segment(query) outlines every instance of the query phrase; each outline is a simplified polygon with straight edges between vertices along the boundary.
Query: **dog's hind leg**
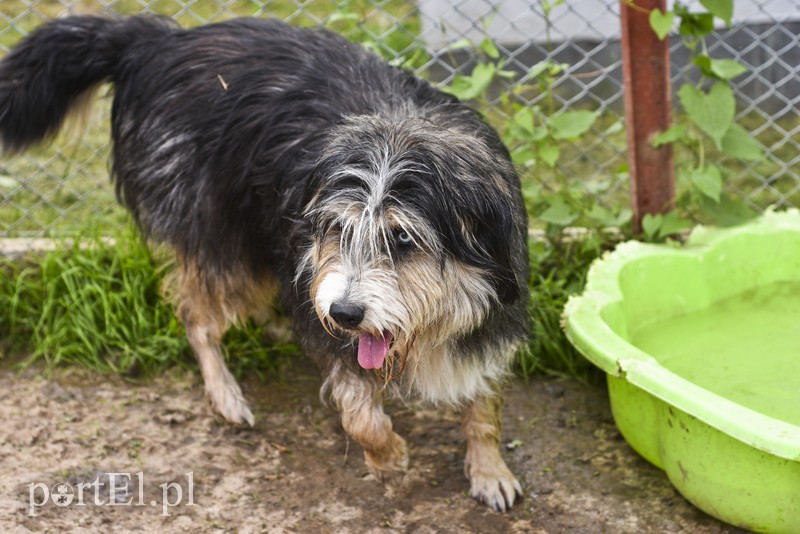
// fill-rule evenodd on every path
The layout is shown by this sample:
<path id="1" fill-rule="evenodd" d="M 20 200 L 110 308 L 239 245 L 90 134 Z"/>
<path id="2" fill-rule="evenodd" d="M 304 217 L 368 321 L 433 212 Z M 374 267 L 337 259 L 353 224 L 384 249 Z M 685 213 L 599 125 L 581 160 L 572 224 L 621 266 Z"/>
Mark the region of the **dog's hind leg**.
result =
<path id="1" fill-rule="evenodd" d="M 198 361 L 204 381 L 206 393 L 215 409 L 227 420 L 234 423 L 243 423 L 254 424 L 254 417 L 243 395 L 239 385 L 225 364 L 221 342 L 223 335 L 240 311 L 235 309 L 236 299 L 226 294 L 224 282 L 212 282 L 198 275 L 196 270 L 184 267 L 180 272 L 178 314 L 185 326 L 188 339 Z"/>
<path id="2" fill-rule="evenodd" d="M 272 302 L 266 302 L 255 310 L 251 315 L 256 324 L 263 325 L 265 333 L 269 340 L 275 343 L 291 343 L 294 339 L 291 320 L 286 316 L 282 314 Z"/>
<path id="3" fill-rule="evenodd" d="M 336 366 L 329 378 L 332 397 L 341 415 L 341 421 L 345 432 L 361 445 L 364 450 L 366 463 L 372 473 L 381 481 L 391 488 L 399 486 L 408 467 L 408 451 L 406 441 L 393 431 L 391 419 L 383 410 L 382 397 L 376 382 L 360 377 L 353 373 L 341 370 Z"/>
<path id="4" fill-rule="evenodd" d="M 501 410 L 503 402 L 500 395 L 479 396 L 462 410 L 462 429 L 467 439 L 467 451 L 465 465 L 465 474 L 470 480 L 472 497 L 487 504 L 496 511 L 507 511 L 512 507 L 517 497 L 522 497 L 522 487 L 508 468 L 499 451 L 501 427 Z"/>

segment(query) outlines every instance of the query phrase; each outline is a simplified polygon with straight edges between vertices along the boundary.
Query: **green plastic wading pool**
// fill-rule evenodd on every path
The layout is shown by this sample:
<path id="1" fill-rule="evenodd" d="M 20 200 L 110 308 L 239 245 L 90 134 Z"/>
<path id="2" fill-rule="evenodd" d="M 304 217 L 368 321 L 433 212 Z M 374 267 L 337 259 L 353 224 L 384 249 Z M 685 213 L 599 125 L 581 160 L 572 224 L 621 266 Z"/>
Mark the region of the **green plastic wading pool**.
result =
<path id="1" fill-rule="evenodd" d="M 796 211 L 767 213 L 753 223 L 730 229 L 697 228 L 683 247 L 627 242 L 594 263 L 584 293 L 569 300 L 565 310 L 566 335 L 581 353 L 607 373 L 611 406 L 618 428 L 633 448 L 647 460 L 665 471 L 674 486 L 696 506 L 726 522 L 755 531 L 800 533 L 800 214 Z"/>

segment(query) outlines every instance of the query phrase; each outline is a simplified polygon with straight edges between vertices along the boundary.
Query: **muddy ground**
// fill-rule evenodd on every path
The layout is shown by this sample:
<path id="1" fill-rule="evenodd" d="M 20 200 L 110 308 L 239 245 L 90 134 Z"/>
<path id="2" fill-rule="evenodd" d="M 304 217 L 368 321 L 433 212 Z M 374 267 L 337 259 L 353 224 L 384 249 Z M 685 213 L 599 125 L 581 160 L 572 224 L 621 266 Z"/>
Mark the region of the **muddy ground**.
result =
<path id="1" fill-rule="evenodd" d="M 401 488 L 392 496 L 366 471 L 360 447 L 345 437 L 333 412 L 321 405 L 317 395 L 320 381 L 313 369 L 300 360 L 277 376 L 244 380 L 244 391 L 251 400 L 258 423 L 251 429 L 232 427 L 213 415 L 203 396 L 199 375 L 179 369 L 146 383 L 131 383 L 72 369 L 43 376 L 41 370 L 0 371 L 0 532 L 70 531 L 251 532 L 548 532 L 626 533 L 657 532 L 723 533 L 737 531 L 696 510 L 675 491 L 663 474 L 640 458 L 626 444 L 614 426 L 604 390 L 569 381 L 548 380 L 516 381 L 508 387 L 504 417 L 503 453 L 527 495 L 509 514 L 498 514 L 470 499 L 462 469 L 464 447 L 456 414 L 451 410 L 399 405 L 389 406 L 396 428 L 411 444 L 411 468 Z M 131 479 L 114 474 L 115 501 L 130 504 L 110 505 L 110 473 L 130 473 Z M 181 486 L 182 504 L 167 508 L 162 500 L 165 487 L 170 504 L 178 500 L 177 486 Z M 44 506 L 30 506 L 32 486 L 36 505 L 45 500 L 44 486 L 54 494 Z M 61 496 L 74 498 L 67 506 L 56 506 L 52 502 Z M 78 506 L 78 485 L 84 483 L 83 506 Z M 193 505 L 187 504 L 191 488 Z"/>

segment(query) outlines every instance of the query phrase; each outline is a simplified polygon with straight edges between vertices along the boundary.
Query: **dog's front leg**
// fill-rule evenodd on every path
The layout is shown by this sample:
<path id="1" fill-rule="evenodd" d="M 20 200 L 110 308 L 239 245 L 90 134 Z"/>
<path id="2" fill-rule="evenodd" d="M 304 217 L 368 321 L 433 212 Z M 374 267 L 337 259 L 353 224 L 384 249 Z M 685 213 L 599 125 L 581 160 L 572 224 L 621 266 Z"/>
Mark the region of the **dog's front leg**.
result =
<path id="1" fill-rule="evenodd" d="M 465 464 L 465 474 L 470 479 L 472 497 L 487 504 L 496 511 L 507 511 L 512 507 L 517 497 L 522 497 L 522 487 L 508 468 L 499 451 L 501 428 L 501 410 L 503 402 L 500 394 L 492 396 L 479 396 L 465 406 L 462 412 L 462 429 L 467 439 L 467 450 Z"/>
<path id="2" fill-rule="evenodd" d="M 333 375 L 332 396 L 341 415 L 342 425 L 346 433 L 363 447 L 367 466 L 376 477 L 391 488 L 399 486 L 408 467 L 408 453 L 406 441 L 393 431 L 391 419 L 384 413 L 382 405 L 382 396 L 375 382 L 349 373 L 337 373 Z"/>

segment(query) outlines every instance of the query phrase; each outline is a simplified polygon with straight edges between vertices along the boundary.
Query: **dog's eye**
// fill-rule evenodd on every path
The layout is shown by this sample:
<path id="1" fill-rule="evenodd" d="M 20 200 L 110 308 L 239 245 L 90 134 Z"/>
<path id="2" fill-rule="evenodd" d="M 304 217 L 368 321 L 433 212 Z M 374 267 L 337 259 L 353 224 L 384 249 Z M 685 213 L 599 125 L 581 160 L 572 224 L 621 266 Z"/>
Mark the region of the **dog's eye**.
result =
<path id="1" fill-rule="evenodd" d="M 412 237 L 407 231 L 400 230 L 395 233 L 396 238 L 396 242 L 399 249 L 404 250 L 408 250 L 414 246 L 414 241 Z"/>

